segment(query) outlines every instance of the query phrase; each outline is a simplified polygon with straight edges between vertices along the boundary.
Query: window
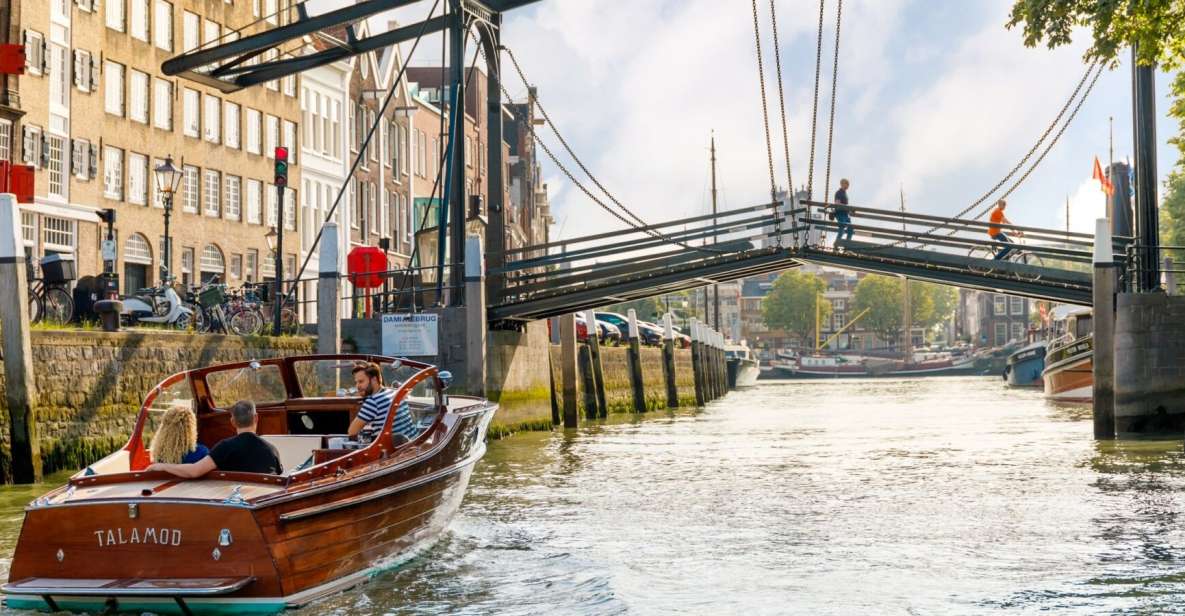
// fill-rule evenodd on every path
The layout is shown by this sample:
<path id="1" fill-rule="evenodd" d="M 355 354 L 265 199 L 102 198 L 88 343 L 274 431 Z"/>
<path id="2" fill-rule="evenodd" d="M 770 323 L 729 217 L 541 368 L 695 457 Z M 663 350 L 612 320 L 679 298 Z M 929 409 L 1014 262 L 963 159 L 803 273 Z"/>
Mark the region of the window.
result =
<path id="1" fill-rule="evenodd" d="M 1009 297 L 1010 305 L 1010 313 L 1013 315 L 1020 315 L 1024 313 L 1024 299 L 1020 297 Z"/>
<path id="2" fill-rule="evenodd" d="M 268 23 L 274 24 L 276 23 L 277 5 L 277 0 L 265 0 L 264 14 L 263 16 Z"/>
<path id="3" fill-rule="evenodd" d="M 221 138 L 221 124 L 220 117 L 222 106 L 222 101 L 216 97 L 205 94 L 204 103 L 204 136 L 206 141 L 213 143 L 218 143 Z"/>
<path id="4" fill-rule="evenodd" d="M 361 211 L 362 205 L 359 199 L 358 183 L 356 178 L 350 178 L 350 202 L 352 206 L 351 228 L 356 229 L 360 228 Z"/>
<path id="5" fill-rule="evenodd" d="M 165 192 L 161 191 L 157 183 L 154 170 L 158 167 L 164 164 L 164 160 L 154 158 L 152 161 L 152 166 L 149 171 L 149 182 L 152 193 L 152 202 L 154 207 L 163 209 L 164 205 L 164 200 Z"/>
<path id="6" fill-rule="evenodd" d="M 37 168 L 41 168 L 41 128 L 31 125 L 25 125 L 23 128 L 22 143 L 22 161 L 26 164 L 31 165 Z"/>
<path id="7" fill-rule="evenodd" d="M 194 90 L 187 88 L 183 88 L 183 130 L 185 135 L 191 137 L 198 138 L 200 134 L 200 120 L 199 115 L 200 97 L 200 93 Z"/>
<path id="8" fill-rule="evenodd" d="M 400 125 L 399 130 L 399 157 L 401 161 L 400 170 L 402 174 L 407 175 L 409 174 L 408 147 L 408 129 Z"/>
<path id="9" fill-rule="evenodd" d="M 833 316 L 833 330 L 837 331 L 843 328 L 845 324 L 845 314 L 841 313 L 835 313 Z"/>
<path id="10" fill-rule="evenodd" d="M 107 27 L 120 32 L 125 32 L 125 21 L 124 4 L 125 0 L 107 0 L 106 23 Z"/>
<path id="11" fill-rule="evenodd" d="M 297 210 L 295 200 L 295 190 L 290 189 L 284 191 L 284 209 L 283 214 L 284 226 L 286 230 L 295 231 L 297 228 Z"/>
<path id="12" fill-rule="evenodd" d="M 116 148 L 107 145 L 104 149 L 104 196 L 111 199 L 118 200 L 123 200 L 123 150 Z"/>
<path id="13" fill-rule="evenodd" d="M 47 139 L 47 143 L 49 151 L 48 172 L 48 191 L 50 196 L 65 197 L 65 181 L 66 175 L 64 161 L 65 137 L 50 134 Z"/>
<path id="14" fill-rule="evenodd" d="M 11 160 L 11 147 L 12 121 L 0 119 L 0 160 L 8 161 Z"/>
<path id="15" fill-rule="evenodd" d="M 228 102 L 225 105 L 224 119 L 225 129 L 225 146 L 237 149 L 240 147 L 240 121 L 239 117 L 240 107 L 236 104 Z"/>
<path id="16" fill-rule="evenodd" d="M 252 249 L 247 251 L 245 265 L 244 280 L 247 282 L 254 282 L 257 277 L 258 250 Z"/>
<path id="17" fill-rule="evenodd" d="M 283 78 L 283 93 L 288 96 L 295 97 L 296 95 L 296 79 L 295 75 L 290 75 Z"/>
<path id="18" fill-rule="evenodd" d="M 296 143 L 296 139 L 297 131 L 295 123 L 284 119 L 281 145 L 288 148 L 289 152 L 289 160 L 291 165 L 297 164 L 296 160 L 297 156 Z"/>
<path id="19" fill-rule="evenodd" d="M 1012 322 L 1010 325 L 1010 340 L 1024 340 L 1024 324 L 1020 322 Z"/>
<path id="20" fill-rule="evenodd" d="M 184 165 L 183 170 L 182 190 L 183 196 L 182 208 L 184 212 L 197 213 L 199 205 L 199 170 L 196 166 Z"/>
<path id="21" fill-rule="evenodd" d="M 165 0 L 155 0 L 154 31 L 154 41 L 156 46 L 161 49 L 172 52 L 173 48 L 173 5 L 169 2 Z"/>
<path id="22" fill-rule="evenodd" d="M 247 108 L 246 149 L 248 153 L 257 154 L 261 154 L 261 113 L 256 110 Z"/>
<path id="23" fill-rule="evenodd" d="M 42 217 L 43 239 L 46 249 L 67 252 L 73 252 L 75 244 L 75 229 L 73 220 L 47 216 Z"/>
<path id="24" fill-rule="evenodd" d="M 131 70 L 129 82 L 130 92 L 130 100 L 131 104 L 128 114 L 131 120 L 145 124 L 148 124 L 149 112 L 149 98 L 148 94 L 149 82 L 149 75 L 145 73 L 135 70 Z"/>
<path id="25" fill-rule="evenodd" d="M 221 35 L 221 28 L 218 23 L 207 19 L 204 22 L 202 42 L 204 47 L 210 47 L 217 43 Z"/>
<path id="26" fill-rule="evenodd" d="M 225 213 L 227 219 L 234 220 L 239 220 L 241 216 L 241 179 L 239 176 L 227 175 L 225 178 Z"/>
<path id="27" fill-rule="evenodd" d="M 422 131 L 418 131 L 418 140 L 419 138 L 418 147 L 419 167 L 419 173 L 422 177 L 426 177 L 427 169 L 427 159 L 426 134 Z"/>
<path id="28" fill-rule="evenodd" d="M 398 137 L 400 133 L 398 125 L 392 123 L 388 130 L 389 137 L 388 146 L 388 158 L 387 165 L 393 168 L 395 172 L 393 177 L 398 183 L 399 179 L 398 173 L 399 147 Z"/>
<path id="29" fill-rule="evenodd" d="M 150 244 L 144 236 L 138 233 L 134 233 L 130 235 L 125 243 L 124 252 L 124 261 L 129 262 L 143 264 L 151 264 L 152 260 Z"/>
<path id="30" fill-rule="evenodd" d="M 105 81 L 106 85 L 105 92 L 105 109 L 107 113 L 123 117 L 124 113 L 124 66 L 107 60 L 104 65 Z"/>
<path id="31" fill-rule="evenodd" d="M 181 260 L 182 284 L 187 287 L 192 284 L 192 279 L 194 260 L 194 249 L 190 247 L 182 248 Z"/>
<path id="32" fill-rule="evenodd" d="M 131 6 L 131 16 L 130 33 L 132 37 L 145 42 L 149 42 L 149 0 L 130 0 Z M 117 2 L 122 0 L 114 0 Z"/>
<path id="33" fill-rule="evenodd" d="M 221 181 L 221 175 L 218 171 L 210 170 L 205 170 L 204 200 L 204 212 L 206 216 L 217 218 L 221 216 L 220 196 L 222 192 Z"/>
<path id="34" fill-rule="evenodd" d="M 1007 298 L 1002 295 L 993 295 L 993 311 L 994 315 L 1007 315 Z"/>
<path id="35" fill-rule="evenodd" d="M 24 36 L 24 43 L 26 59 L 26 66 L 30 74 L 37 75 L 41 75 L 46 69 L 45 63 L 46 57 L 46 45 L 44 37 L 41 33 L 30 30 L 26 30 Z"/>
<path id="36" fill-rule="evenodd" d="M 276 227 L 278 223 L 278 209 L 277 194 L 275 190 L 269 190 L 264 191 L 267 193 L 267 202 L 266 225 L 269 227 Z"/>
<path id="37" fill-rule="evenodd" d="M 74 139 L 73 143 L 71 159 L 71 171 L 75 177 L 81 180 L 86 181 L 93 179 L 97 170 L 96 165 L 97 152 L 87 139 Z"/>
<path id="38" fill-rule="evenodd" d="M 139 205 L 147 205 L 148 173 L 148 159 L 145 155 L 134 153 L 129 153 L 127 162 L 128 168 L 128 202 Z"/>
<path id="39" fill-rule="evenodd" d="M 241 254 L 232 254 L 230 261 L 230 270 L 228 274 L 231 278 L 238 279 L 242 278 L 242 270 L 243 260 Z"/>
<path id="40" fill-rule="evenodd" d="M 465 140 L 465 152 L 466 166 L 471 168 L 473 165 L 473 155 L 474 151 L 472 142 L 470 137 L 466 135 Z"/>
<path id="41" fill-rule="evenodd" d="M 172 130 L 173 124 L 172 89 L 172 82 L 161 79 L 154 79 L 154 90 L 153 97 L 154 115 L 153 122 L 155 127 L 165 130 Z"/>
<path id="42" fill-rule="evenodd" d="M 274 153 L 275 149 L 279 144 L 279 118 L 267 114 L 266 119 L 266 150 L 265 154 L 270 158 L 274 158 Z"/>
<path id="43" fill-rule="evenodd" d="M 349 130 L 351 131 L 350 140 L 351 147 L 350 148 L 352 152 L 357 152 L 358 132 L 356 116 L 356 108 L 351 105 L 349 115 Z"/>
<path id="44" fill-rule="evenodd" d="M 247 222 L 251 224 L 261 224 L 261 211 L 262 185 L 260 181 L 252 179 L 248 179 L 246 184 L 247 190 Z"/>
<path id="45" fill-rule="evenodd" d="M 200 20 L 199 16 L 188 11 L 183 11 L 183 32 L 182 51 L 187 52 L 191 51 L 199 47 L 199 28 Z"/>
<path id="46" fill-rule="evenodd" d="M 1007 323 L 999 322 L 994 324 L 994 346 L 1004 346 L 1008 341 Z"/>
<path id="47" fill-rule="evenodd" d="M 73 78 L 75 87 L 84 92 L 93 92 L 96 86 L 97 78 L 96 70 L 93 57 L 90 52 L 84 50 L 76 49 L 73 53 L 74 63 Z"/>
<path id="48" fill-rule="evenodd" d="M 331 154 L 336 158 L 341 156 L 341 147 L 340 122 L 341 113 L 340 112 L 340 102 L 336 101 L 332 101 L 332 110 L 329 122 L 330 126 L 331 136 L 326 136 L 327 148 L 331 139 L 332 141 Z M 330 111 L 330 106 L 327 102 L 326 111 Z"/>
<path id="49" fill-rule="evenodd" d="M 202 251 L 200 261 L 200 271 L 221 274 L 225 272 L 225 264 L 222 251 L 215 244 L 207 244 Z"/>

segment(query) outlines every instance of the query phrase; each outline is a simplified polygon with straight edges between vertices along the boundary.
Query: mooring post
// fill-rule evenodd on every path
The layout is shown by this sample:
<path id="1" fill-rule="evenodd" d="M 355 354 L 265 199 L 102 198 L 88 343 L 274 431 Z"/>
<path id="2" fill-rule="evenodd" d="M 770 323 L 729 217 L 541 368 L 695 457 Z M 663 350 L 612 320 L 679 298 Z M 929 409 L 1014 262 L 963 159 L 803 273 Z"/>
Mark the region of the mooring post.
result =
<path id="1" fill-rule="evenodd" d="M 585 319 L 589 333 L 589 342 L 593 372 L 593 381 L 595 388 L 597 416 L 601 418 L 607 417 L 607 402 L 605 394 L 605 388 L 603 370 L 599 347 L 599 325 L 595 318 L 595 310 L 591 309 L 585 311 Z"/>
<path id="2" fill-rule="evenodd" d="M 1164 267 L 1163 267 L 1165 282 L 1165 290 L 1168 295 L 1176 295 L 1177 291 L 1176 274 L 1174 270 L 1174 259 L 1171 257 L 1164 257 Z"/>
<path id="3" fill-rule="evenodd" d="M 715 336 L 715 332 L 709 325 L 706 329 L 709 383 L 710 397 L 713 400 L 720 398 L 717 352 Z"/>
<path id="4" fill-rule="evenodd" d="M 36 393 L 32 362 L 30 322 L 26 273 L 26 262 L 21 238 L 20 215 L 15 196 L 5 193 L 0 195 L 0 280 L 9 281 L 9 292 L 0 293 L 0 328 L 3 332 L 3 359 L 5 382 L 5 396 L 9 417 L 12 478 L 15 483 L 28 484 L 40 481 L 42 469 L 34 404 Z"/>
<path id="5" fill-rule="evenodd" d="M 590 342 L 578 345 L 578 359 L 585 414 L 585 419 L 596 419 L 598 415 L 598 409 L 591 346 Z"/>
<path id="6" fill-rule="evenodd" d="M 560 325 L 561 366 L 563 394 L 563 424 L 565 428 L 575 428 L 578 424 L 577 397 L 577 360 L 575 314 L 567 314 L 559 317 Z"/>
<path id="7" fill-rule="evenodd" d="M 676 409 L 679 405 L 675 366 L 675 339 L 671 313 L 665 313 L 663 321 L 664 328 L 663 355 L 664 378 L 666 387 L 667 407 Z"/>
<path id="8" fill-rule="evenodd" d="M 466 329 L 466 374 L 465 391 L 471 395 L 486 397 L 487 359 L 487 335 L 488 323 L 486 311 L 486 295 L 484 257 L 481 236 L 471 235 L 466 238 L 464 270 Z"/>
<path id="9" fill-rule="evenodd" d="M 716 332 L 717 343 L 718 371 L 719 376 L 720 390 L 722 397 L 729 392 L 727 373 L 727 361 L 725 351 L 725 338 L 723 332 Z"/>
<path id="10" fill-rule="evenodd" d="M 637 321 L 635 309 L 629 309 L 628 314 L 629 344 L 628 356 L 629 360 L 630 382 L 631 386 L 634 411 L 641 413 L 647 410 L 646 405 L 641 358 L 641 347 L 640 332 Z"/>
<path id="11" fill-rule="evenodd" d="M 317 287 L 317 353 L 322 354 L 339 354 L 341 347 L 340 258 L 338 225 L 332 221 L 326 223 L 323 228 L 319 259 L 319 273 Z"/>
<path id="12" fill-rule="evenodd" d="M 697 406 L 704 406 L 706 401 L 705 390 L 703 381 L 702 360 L 701 354 L 702 346 L 700 339 L 699 324 L 694 318 L 690 323 L 690 335 L 692 339 L 692 349 L 691 347 L 694 388 Z"/>
<path id="13" fill-rule="evenodd" d="M 1100 440 L 1113 439 L 1116 433 L 1115 416 L 1114 370 L 1115 366 L 1115 294 L 1117 290 L 1117 267 L 1113 260 L 1110 221 L 1104 217 L 1096 220 L 1093 262 L 1093 312 L 1092 321 L 1094 329 L 1093 340 L 1094 351 L 1093 364 L 1093 418 L 1095 438 Z"/>

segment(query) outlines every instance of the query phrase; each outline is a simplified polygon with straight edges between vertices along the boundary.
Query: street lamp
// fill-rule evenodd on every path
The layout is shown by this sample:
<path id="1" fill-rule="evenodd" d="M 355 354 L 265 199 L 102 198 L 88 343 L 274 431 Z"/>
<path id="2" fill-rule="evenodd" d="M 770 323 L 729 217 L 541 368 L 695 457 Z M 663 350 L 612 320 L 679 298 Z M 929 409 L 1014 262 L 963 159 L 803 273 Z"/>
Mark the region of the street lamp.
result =
<path id="1" fill-rule="evenodd" d="M 162 283 L 171 273 L 171 250 L 170 221 L 173 205 L 173 196 L 179 186 L 183 173 L 173 165 L 173 160 L 170 153 L 161 165 L 153 168 L 158 190 L 163 196 L 164 222 L 164 247 L 163 264 L 161 268 Z"/>
<path id="2" fill-rule="evenodd" d="M 270 256 L 275 256 L 276 248 L 278 234 L 276 227 L 272 226 L 265 235 L 265 239 L 268 247 Z"/>

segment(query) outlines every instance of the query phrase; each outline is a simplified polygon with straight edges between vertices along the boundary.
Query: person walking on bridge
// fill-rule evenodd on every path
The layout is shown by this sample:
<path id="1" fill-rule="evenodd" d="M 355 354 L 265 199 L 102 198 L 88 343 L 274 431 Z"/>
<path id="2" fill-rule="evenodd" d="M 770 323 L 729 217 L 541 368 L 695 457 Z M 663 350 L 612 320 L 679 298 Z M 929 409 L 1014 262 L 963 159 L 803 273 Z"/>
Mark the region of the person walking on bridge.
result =
<path id="1" fill-rule="evenodd" d="M 1000 226 L 1004 224 L 1010 225 L 1014 224 L 1005 216 L 1006 201 L 1003 199 L 999 199 L 996 204 L 990 215 L 990 225 L 988 228 L 988 233 L 991 239 L 997 242 L 1011 244 L 1012 240 L 1005 234 Z M 994 260 L 1001 260 L 1014 250 L 1014 246 L 1003 246 L 994 256 Z M 1017 230 L 1014 234 L 1018 237 L 1023 237 L 1023 233 Z"/>
<path id="2" fill-rule="evenodd" d="M 850 241 L 852 239 L 853 229 L 851 222 L 848 196 L 847 191 L 850 185 L 849 180 L 845 178 L 840 180 L 840 188 L 835 192 L 832 216 L 838 224 L 837 229 L 837 234 L 833 247 L 838 250 L 841 239 L 842 240 Z"/>

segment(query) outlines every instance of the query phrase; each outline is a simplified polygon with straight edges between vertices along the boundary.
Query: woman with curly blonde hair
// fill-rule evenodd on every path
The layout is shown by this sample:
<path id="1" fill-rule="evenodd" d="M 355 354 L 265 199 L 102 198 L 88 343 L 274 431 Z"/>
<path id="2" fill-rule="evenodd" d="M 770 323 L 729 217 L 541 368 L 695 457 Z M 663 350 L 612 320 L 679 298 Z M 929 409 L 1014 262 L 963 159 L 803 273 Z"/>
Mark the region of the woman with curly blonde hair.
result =
<path id="1" fill-rule="evenodd" d="M 150 446 L 153 461 L 176 464 L 196 462 L 207 456 L 209 452 L 206 447 L 197 442 L 197 421 L 193 412 L 185 406 L 177 405 L 170 408 L 161 420 Z"/>

